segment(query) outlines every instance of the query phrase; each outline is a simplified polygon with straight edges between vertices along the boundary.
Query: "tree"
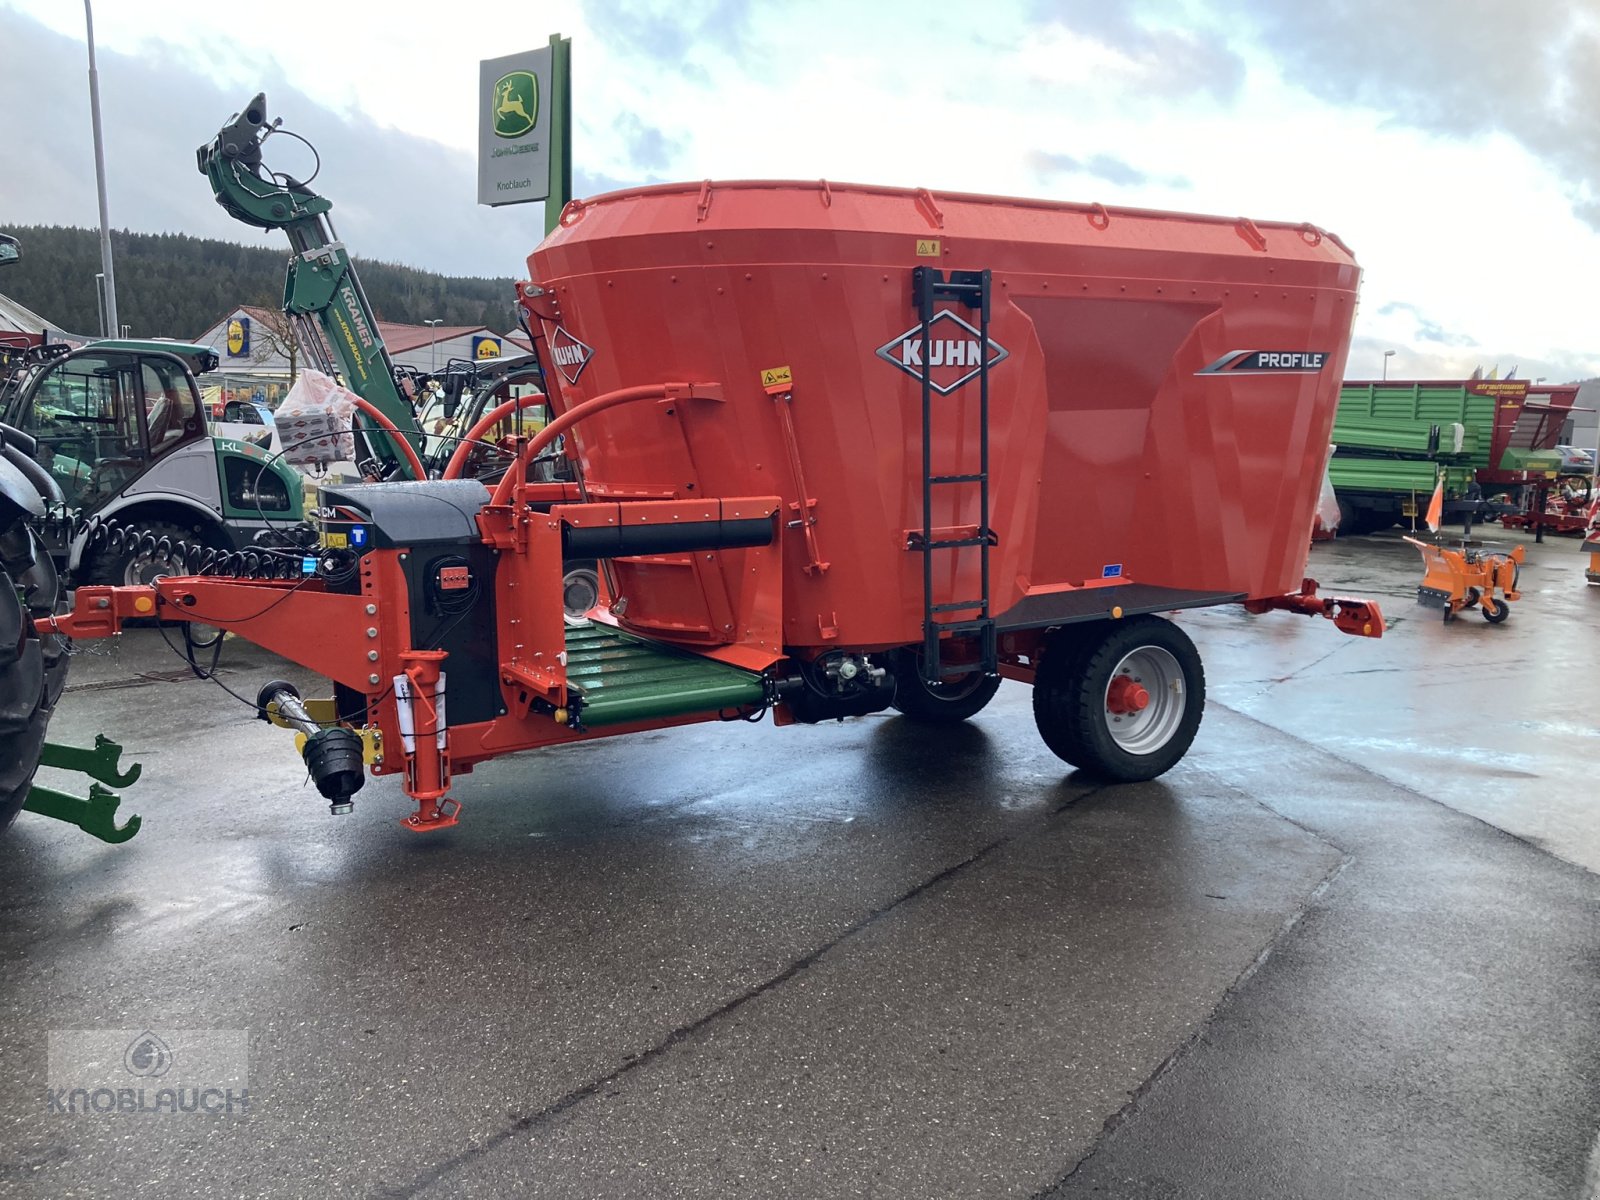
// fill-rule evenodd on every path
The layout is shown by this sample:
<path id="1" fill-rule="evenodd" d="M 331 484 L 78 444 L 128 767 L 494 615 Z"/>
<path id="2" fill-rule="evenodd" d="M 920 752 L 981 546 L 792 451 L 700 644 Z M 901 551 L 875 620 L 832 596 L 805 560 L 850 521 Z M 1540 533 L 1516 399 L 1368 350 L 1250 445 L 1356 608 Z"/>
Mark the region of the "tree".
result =
<path id="1" fill-rule="evenodd" d="M 275 311 L 281 302 L 285 265 L 284 251 L 178 234 L 142 234 L 123 230 L 111 233 L 118 288 L 119 317 L 138 336 L 195 337 L 214 321 L 217 313 L 248 305 Z M 63 330 L 90 334 L 100 330 L 95 278 L 101 267 L 96 230 L 54 226 L 7 227 L 23 244 L 22 260 L 6 270 L 4 292 Z M 486 325 L 500 332 L 515 295 L 512 278 L 451 277 L 396 264 L 357 259 L 357 268 L 373 308 L 386 319 L 415 324 L 436 317 L 448 325 Z M 292 332 L 275 331 L 273 336 L 294 336 Z M 296 364 L 303 357 L 296 346 Z"/>
<path id="2" fill-rule="evenodd" d="M 297 377 L 300 354 L 302 348 L 298 325 L 281 312 L 269 312 L 270 321 L 257 318 L 253 324 L 251 361 L 259 366 L 281 359 L 287 359 L 289 366 L 289 384 L 293 385 Z"/>

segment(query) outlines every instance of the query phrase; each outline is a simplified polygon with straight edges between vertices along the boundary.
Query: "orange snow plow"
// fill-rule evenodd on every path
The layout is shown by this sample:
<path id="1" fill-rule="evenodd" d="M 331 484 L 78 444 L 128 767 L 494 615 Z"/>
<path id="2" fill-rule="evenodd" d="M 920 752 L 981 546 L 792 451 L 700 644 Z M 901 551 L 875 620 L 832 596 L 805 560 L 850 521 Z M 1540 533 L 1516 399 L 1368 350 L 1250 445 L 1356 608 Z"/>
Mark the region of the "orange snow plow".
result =
<path id="1" fill-rule="evenodd" d="M 1443 609 L 1443 620 L 1449 622 L 1464 609 L 1479 607 L 1487 621 L 1498 625 L 1510 616 L 1509 602 L 1520 599 L 1518 588 L 1521 565 L 1525 558 L 1525 550 L 1520 544 L 1508 552 L 1493 551 L 1471 541 L 1463 541 L 1458 547 L 1441 545 L 1406 536 L 1406 541 L 1418 548 L 1424 560 L 1425 576 L 1418 590 L 1418 604 Z"/>

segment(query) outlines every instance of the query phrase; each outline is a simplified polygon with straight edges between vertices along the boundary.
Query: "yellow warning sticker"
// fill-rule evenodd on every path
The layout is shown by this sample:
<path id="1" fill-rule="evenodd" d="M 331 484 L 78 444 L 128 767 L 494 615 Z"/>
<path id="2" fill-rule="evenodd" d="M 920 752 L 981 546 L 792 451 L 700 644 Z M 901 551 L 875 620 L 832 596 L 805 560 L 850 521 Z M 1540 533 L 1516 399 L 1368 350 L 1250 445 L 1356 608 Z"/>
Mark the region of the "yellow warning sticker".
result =
<path id="1" fill-rule="evenodd" d="M 936 239 L 916 239 L 916 257 L 939 257 L 941 252 L 940 241 Z"/>
<path id="2" fill-rule="evenodd" d="M 322 541 L 325 548 L 347 548 L 349 539 L 347 534 L 342 532 L 328 532 L 323 535 Z"/>
<path id="3" fill-rule="evenodd" d="M 761 384 L 764 389 L 769 391 L 786 389 L 792 386 L 792 370 L 788 365 L 766 369 L 761 372 Z"/>

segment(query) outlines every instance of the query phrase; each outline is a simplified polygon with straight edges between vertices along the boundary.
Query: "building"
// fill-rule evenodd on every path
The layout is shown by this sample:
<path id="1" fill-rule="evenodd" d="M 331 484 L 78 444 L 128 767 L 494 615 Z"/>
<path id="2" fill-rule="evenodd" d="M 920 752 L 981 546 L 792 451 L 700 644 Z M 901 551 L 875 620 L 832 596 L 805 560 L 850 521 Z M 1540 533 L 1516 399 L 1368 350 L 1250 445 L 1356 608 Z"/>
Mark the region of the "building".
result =
<path id="1" fill-rule="evenodd" d="M 220 360 L 218 370 L 201 381 L 208 391 L 207 400 L 254 399 L 276 407 L 300 368 L 307 365 L 307 356 L 294 333 L 294 327 L 282 312 L 253 306 L 239 306 L 194 339 L 216 350 Z M 396 365 L 427 371 L 441 369 L 453 360 L 495 358 L 526 351 L 525 339 L 496 333 L 486 327 L 422 326 L 379 321 L 376 328 Z"/>
<path id="2" fill-rule="evenodd" d="M 73 345 L 81 345 L 89 339 L 84 335 L 67 334 L 58 327 L 53 326 L 36 313 L 0 293 L 0 343 L 17 348 L 36 345 L 45 340 Z"/>
<path id="3" fill-rule="evenodd" d="M 1600 379 L 1590 379 L 1582 383 L 1575 404 L 1574 411 L 1563 434 L 1564 441 L 1568 444 L 1592 450 L 1600 443 L 1600 396 Z"/>

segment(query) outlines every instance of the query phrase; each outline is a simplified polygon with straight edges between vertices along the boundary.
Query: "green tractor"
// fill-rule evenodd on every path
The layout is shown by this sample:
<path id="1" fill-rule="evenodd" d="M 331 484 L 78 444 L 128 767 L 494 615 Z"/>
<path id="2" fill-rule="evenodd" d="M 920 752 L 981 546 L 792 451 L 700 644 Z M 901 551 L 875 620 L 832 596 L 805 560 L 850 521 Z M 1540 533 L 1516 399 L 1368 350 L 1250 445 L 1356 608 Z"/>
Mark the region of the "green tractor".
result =
<path id="1" fill-rule="evenodd" d="M 30 786 L 44 749 L 47 725 L 66 682 L 68 663 L 65 639 L 59 635 L 39 636 L 34 627 L 35 619 L 56 614 L 65 594 L 60 577 L 34 525 L 57 497 L 39 471 L 30 468 L 32 445 L 25 435 L 0 423 L 0 830 L 10 823 L 28 797 Z"/>
<path id="2" fill-rule="evenodd" d="M 121 747 L 101 736 L 92 749 L 47 743 L 48 724 L 66 684 L 69 662 L 67 639 L 57 632 L 40 633 L 37 623 L 64 611 L 67 588 L 41 533 L 51 514 L 66 510 L 67 499 L 37 438 L 0 420 L 0 832 L 24 809 L 75 825 L 109 844 L 128 840 L 140 829 L 137 816 L 118 825 L 116 811 L 121 799 L 104 785 L 123 787 L 137 780 L 140 767 L 120 765 Z M 33 783 L 40 765 L 87 774 L 93 781 L 87 799 Z M 23 376 L 35 377 L 35 356 L 28 349 L 0 346 L 0 381 L 7 385 Z M 16 262 L 21 254 L 16 239 L 0 233 L 0 267 Z"/>
<path id="3" fill-rule="evenodd" d="M 7 827 L 24 804 L 43 752 L 48 723 L 66 682 L 68 663 L 66 640 L 58 634 L 40 638 L 34 627 L 35 619 L 56 614 L 64 599 L 64 590 L 53 561 L 35 527 L 51 505 L 61 502 L 61 493 L 34 459 L 35 446 L 26 435 L 0 422 L 0 829 Z M 0 266 L 16 262 L 20 252 L 15 239 L 0 234 Z"/>

